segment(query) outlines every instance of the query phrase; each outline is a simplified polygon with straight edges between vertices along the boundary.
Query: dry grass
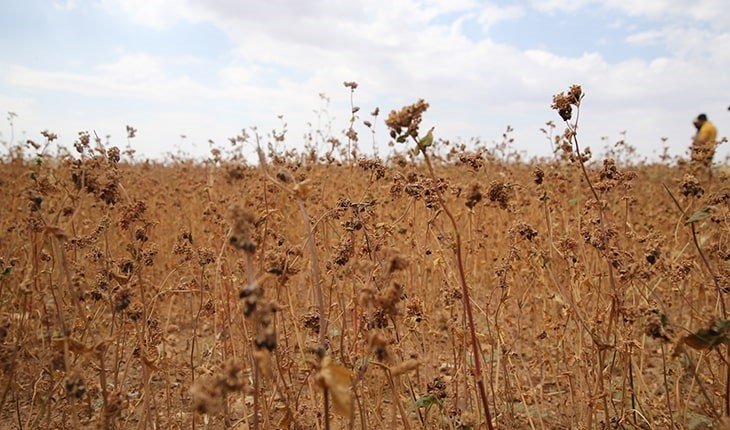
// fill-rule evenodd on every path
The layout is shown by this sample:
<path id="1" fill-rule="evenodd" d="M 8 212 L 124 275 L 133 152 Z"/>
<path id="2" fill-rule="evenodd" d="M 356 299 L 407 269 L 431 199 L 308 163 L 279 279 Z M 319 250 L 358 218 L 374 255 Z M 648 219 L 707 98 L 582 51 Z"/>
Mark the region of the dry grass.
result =
<path id="1" fill-rule="evenodd" d="M 684 166 L 628 165 L 608 160 L 582 167 L 585 158 L 570 131 L 554 140 L 564 157 L 527 163 L 482 147 L 467 153 L 447 142 L 427 142 L 405 122 L 393 137 L 430 155 L 427 166 L 421 157 L 396 156 L 384 161 L 356 157 L 355 108 L 349 131 L 343 156 L 276 154 L 273 135 L 267 168 L 250 166 L 217 150 L 207 162 L 176 161 L 164 164 L 122 162 L 118 149 L 97 147 L 88 136 L 80 136 L 76 156 L 5 159 L 0 166 L 0 422 L 3 428 L 361 428 L 487 428 L 478 383 L 483 381 L 494 428 L 722 428 L 727 406 L 727 320 L 723 300 L 730 286 L 729 185 L 726 173 L 714 178 L 711 185 L 692 177 Z M 255 146 L 244 134 L 231 142 Z M 468 303 L 473 311 L 473 332 L 465 312 Z M 426 110 L 417 104 L 403 114 Z"/>

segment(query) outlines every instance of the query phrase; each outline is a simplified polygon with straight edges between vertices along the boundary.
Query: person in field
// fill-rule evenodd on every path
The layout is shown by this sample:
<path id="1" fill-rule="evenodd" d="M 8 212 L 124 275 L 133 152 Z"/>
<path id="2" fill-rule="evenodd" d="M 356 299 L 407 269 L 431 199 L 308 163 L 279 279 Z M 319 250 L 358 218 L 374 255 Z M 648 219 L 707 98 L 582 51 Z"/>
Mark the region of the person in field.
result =
<path id="1" fill-rule="evenodd" d="M 713 123 L 709 121 L 706 114 L 700 114 L 693 122 L 697 130 L 692 143 L 691 152 L 691 163 L 695 173 L 702 173 L 703 170 L 708 174 L 708 179 L 711 179 L 712 175 L 711 167 L 717 141 L 717 130 Z"/>

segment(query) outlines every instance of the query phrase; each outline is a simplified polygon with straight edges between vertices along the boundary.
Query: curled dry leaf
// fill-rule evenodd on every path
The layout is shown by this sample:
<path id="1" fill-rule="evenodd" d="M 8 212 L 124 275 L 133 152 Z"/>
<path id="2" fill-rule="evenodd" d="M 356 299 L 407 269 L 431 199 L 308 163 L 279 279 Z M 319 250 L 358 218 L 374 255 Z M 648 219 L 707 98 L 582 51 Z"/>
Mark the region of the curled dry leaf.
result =
<path id="1" fill-rule="evenodd" d="M 420 366 L 421 362 L 416 359 L 409 359 L 397 365 L 390 369 L 391 375 L 395 377 L 405 374 L 416 369 Z"/>
<path id="2" fill-rule="evenodd" d="M 161 369 L 156 363 L 157 362 L 159 357 L 153 358 L 148 357 L 143 355 L 142 360 L 147 370 L 154 372 L 158 372 L 162 370 Z"/>
<path id="3" fill-rule="evenodd" d="M 60 241 L 65 242 L 68 238 L 68 236 L 64 230 L 58 227 L 54 226 L 47 226 L 46 225 L 45 230 L 46 233 L 55 237 Z"/>
<path id="4" fill-rule="evenodd" d="M 730 340 L 728 337 L 728 332 L 730 332 L 730 320 L 717 320 L 708 328 L 703 328 L 682 338 L 681 342 L 694 349 L 702 350 L 703 349 L 712 349 L 719 345 L 728 343 Z"/>
<path id="5" fill-rule="evenodd" d="M 89 353 L 92 349 L 88 347 L 80 341 L 70 338 L 53 338 L 52 341 L 55 347 L 62 351 L 64 347 L 64 342 L 67 342 L 68 348 L 69 351 L 77 355 L 85 355 Z"/>
<path id="6" fill-rule="evenodd" d="M 352 376 L 351 371 L 345 367 L 332 361 L 331 357 L 323 357 L 320 370 L 317 374 L 316 379 L 320 385 L 327 388 L 331 395 L 333 402 L 335 412 L 345 417 L 351 416 L 352 412 L 351 390 Z"/>
<path id="7" fill-rule="evenodd" d="M 709 217 L 711 212 L 713 208 L 712 206 L 705 206 L 693 213 L 685 222 L 685 224 L 689 224 L 700 221 L 704 219 Z"/>

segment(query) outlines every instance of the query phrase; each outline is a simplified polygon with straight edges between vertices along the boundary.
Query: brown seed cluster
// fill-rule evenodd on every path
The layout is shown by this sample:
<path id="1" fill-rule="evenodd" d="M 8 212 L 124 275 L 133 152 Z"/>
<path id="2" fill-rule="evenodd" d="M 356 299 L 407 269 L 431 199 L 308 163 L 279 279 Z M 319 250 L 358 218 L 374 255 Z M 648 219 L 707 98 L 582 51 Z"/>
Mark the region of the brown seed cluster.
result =
<path id="1" fill-rule="evenodd" d="M 552 109 L 557 110 L 560 117 L 565 121 L 569 121 L 572 117 L 572 107 L 574 106 L 579 107 L 583 94 L 581 86 L 577 85 L 572 85 L 568 91 L 559 93 L 554 95 L 552 105 L 551 104 Z"/>
<path id="2" fill-rule="evenodd" d="M 404 142 L 409 137 L 414 138 L 418 138 L 420 124 L 422 120 L 422 116 L 429 107 L 429 104 L 420 98 L 416 103 L 404 107 L 398 111 L 393 110 L 389 114 L 385 122 L 390 131 L 390 136 L 400 142 Z"/>
<path id="3" fill-rule="evenodd" d="M 506 183 L 502 181 L 498 180 L 494 180 L 490 182 L 487 192 L 488 199 L 492 202 L 496 203 L 500 208 L 506 210 L 509 206 L 510 200 L 512 197 L 512 188 Z"/>
<path id="4" fill-rule="evenodd" d="M 691 197 L 698 198 L 704 195 L 705 191 L 698 179 L 694 176 L 690 174 L 686 174 L 682 180 L 680 184 L 680 192 L 683 196 L 687 197 Z"/>
<path id="5" fill-rule="evenodd" d="M 230 240 L 230 244 L 235 248 L 240 249 L 249 254 L 253 254 L 256 250 L 257 245 L 254 238 L 256 223 L 256 216 L 250 211 L 245 209 L 237 205 L 230 208 L 231 231 Z"/>
<path id="6" fill-rule="evenodd" d="M 477 183 L 473 183 L 470 187 L 466 198 L 465 205 L 470 209 L 472 209 L 482 200 L 483 196 L 481 193 L 480 185 Z"/>
<path id="7" fill-rule="evenodd" d="M 227 395 L 241 391 L 245 385 L 245 375 L 243 371 L 243 367 L 237 361 L 230 359 L 222 367 L 215 372 L 197 379 L 190 389 L 193 407 L 199 413 L 211 414 L 219 412 L 223 408 Z"/>

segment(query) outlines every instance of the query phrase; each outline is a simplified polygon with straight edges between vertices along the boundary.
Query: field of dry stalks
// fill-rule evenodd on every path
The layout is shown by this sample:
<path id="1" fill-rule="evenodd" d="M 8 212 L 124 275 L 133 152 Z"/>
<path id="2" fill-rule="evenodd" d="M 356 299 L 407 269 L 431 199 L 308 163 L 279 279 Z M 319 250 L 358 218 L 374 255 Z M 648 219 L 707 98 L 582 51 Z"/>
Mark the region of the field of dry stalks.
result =
<path id="1" fill-rule="evenodd" d="M 394 138 L 405 154 L 385 159 L 279 154 L 271 146 L 263 166 L 229 159 L 216 149 L 209 161 L 129 162 L 117 148 L 100 146 L 81 134 L 75 155 L 5 158 L 0 171 L 0 428 L 213 429 L 351 429 L 516 429 L 723 428 L 729 407 L 728 331 L 725 296 L 730 288 L 730 181 L 722 175 L 708 182 L 688 174 L 688 167 L 587 160 L 570 133 L 555 139 L 564 146 L 562 156 L 542 161 L 516 161 L 481 147 L 469 153 L 447 142 L 434 142 L 417 126 L 426 107 L 417 103 L 387 118 Z M 238 145 L 256 145 L 242 135 Z"/>

